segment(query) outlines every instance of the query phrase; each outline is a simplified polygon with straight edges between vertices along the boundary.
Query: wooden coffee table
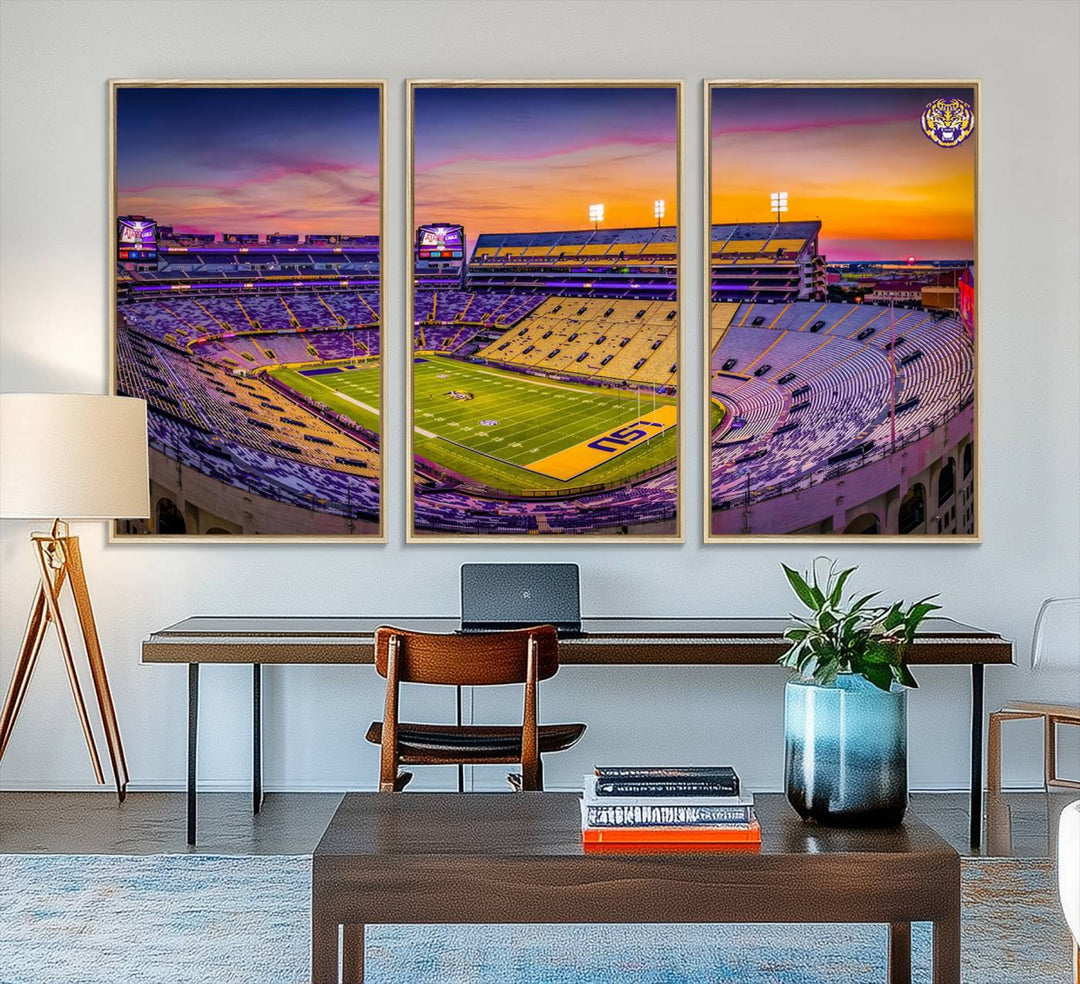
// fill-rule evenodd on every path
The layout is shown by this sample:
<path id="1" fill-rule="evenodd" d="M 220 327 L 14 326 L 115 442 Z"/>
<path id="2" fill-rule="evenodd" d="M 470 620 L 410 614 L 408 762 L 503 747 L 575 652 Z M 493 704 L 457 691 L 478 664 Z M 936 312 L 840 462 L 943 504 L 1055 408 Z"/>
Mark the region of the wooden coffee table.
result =
<path id="1" fill-rule="evenodd" d="M 365 924 L 514 923 L 711 923 L 800 922 L 885 923 L 889 925 L 889 984 L 907 984 L 910 979 L 910 922 L 933 922 L 933 981 L 937 984 L 960 984 L 960 865 L 958 853 L 917 818 L 910 818 L 898 829 L 848 830 L 804 825 L 778 793 L 756 797 L 764 839 L 759 853 L 713 851 L 583 852 L 578 797 L 572 793 L 347 793 L 314 853 L 312 881 L 312 984 L 338 984 L 340 956 L 345 984 L 363 981 Z"/>

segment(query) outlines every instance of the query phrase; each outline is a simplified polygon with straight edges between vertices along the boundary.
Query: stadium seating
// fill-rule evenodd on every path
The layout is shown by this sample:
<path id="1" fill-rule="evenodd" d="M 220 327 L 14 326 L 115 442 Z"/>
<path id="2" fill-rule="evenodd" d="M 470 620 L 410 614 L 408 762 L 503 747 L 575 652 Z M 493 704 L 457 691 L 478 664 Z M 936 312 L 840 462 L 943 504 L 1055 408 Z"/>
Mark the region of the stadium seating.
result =
<path id="1" fill-rule="evenodd" d="M 379 355 L 377 298 L 344 291 L 313 294 L 244 297 L 177 298 L 128 301 L 121 305 L 117 337 L 117 391 L 148 400 L 151 446 L 214 479 L 283 502 L 349 517 L 378 518 L 379 509 L 377 438 L 324 408 L 306 402 L 295 393 L 285 398 L 259 369 L 275 365 L 365 358 Z"/>
<path id="2" fill-rule="evenodd" d="M 675 384 L 678 347 L 674 302 L 561 296 L 548 299 L 531 313 L 477 352 L 477 357 L 505 365 L 525 367 L 538 371 L 647 385 Z"/>
<path id="3" fill-rule="evenodd" d="M 508 293 L 479 293 L 450 290 L 431 290 L 417 289 L 414 294 L 414 337 L 416 349 L 424 351 L 452 353 L 460 357 L 470 355 L 483 343 L 478 340 L 484 329 L 497 329 L 514 325 L 544 300 L 543 296 Z"/>
<path id="4" fill-rule="evenodd" d="M 652 298 L 674 300 L 676 287 L 677 233 L 674 226 L 610 230 L 578 230 L 569 232 L 485 234 L 479 236 L 466 270 L 466 286 L 471 290 L 530 291 L 571 295 L 582 292 L 595 296 Z"/>
<path id="5" fill-rule="evenodd" d="M 542 298 L 531 295 L 508 293 L 479 293 L 451 290 L 421 290 L 414 293 L 414 320 L 421 324 L 454 324 L 499 325 L 513 323 L 538 304 Z"/>
<path id="6" fill-rule="evenodd" d="M 379 487 L 377 475 L 366 477 L 356 472 L 344 471 L 289 459 L 244 445 L 214 440 L 208 434 L 167 416 L 151 414 L 148 419 L 150 447 L 209 477 L 267 498 L 306 508 L 348 517 L 377 517 L 379 513 Z"/>
<path id="7" fill-rule="evenodd" d="M 197 338 L 235 333 L 272 332 L 370 326 L 378 324 L 379 294 L 321 288 L 315 292 L 287 291 L 272 295 L 190 297 L 181 294 L 164 297 L 134 297 L 121 300 L 117 312 L 128 327 L 144 336 L 182 346 Z"/>
<path id="8" fill-rule="evenodd" d="M 468 534 L 523 533 L 577 533 L 618 532 L 624 528 L 668 521 L 675 515 L 676 495 L 672 478 L 668 475 L 642 483 L 630 489 L 620 489 L 563 500 L 522 501 L 490 498 L 455 490 L 427 490 L 421 485 L 416 488 L 414 503 L 416 531 Z"/>
<path id="9" fill-rule="evenodd" d="M 245 251 L 238 247 L 231 248 L 220 242 L 200 245 L 179 237 L 159 242 L 160 265 L 156 271 L 140 271 L 139 280 L 150 281 L 214 280 L 219 281 L 298 277 L 311 278 L 377 277 L 380 263 L 378 237 L 355 237 L 351 245 L 341 247 L 312 245 L 292 248 L 268 248 L 265 243 Z"/>
<path id="10" fill-rule="evenodd" d="M 711 395 L 728 410 L 712 439 L 711 480 L 713 506 L 739 501 L 748 486 L 757 497 L 787 494 L 817 484 L 834 474 L 837 459 L 850 454 L 856 463 L 892 453 L 892 379 L 895 371 L 895 406 L 906 408 L 895 417 L 898 447 L 941 425 L 970 403 L 975 389 L 971 339 L 958 319 L 919 309 L 895 311 L 883 307 L 802 301 L 785 305 L 743 304 L 711 353 Z M 875 331 L 861 340 L 857 336 L 872 327 Z M 822 323 L 815 332 L 808 327 Z"/>
<path id="11" fill-rule="evenodd" d="M 285 401 L 270 383 L 259 376 L 239 378 L 217 363 L 158 347 L 157 362 L 166 369 L 170 383 L 167 393 L 190 412 L 183 414 L 184 422 L 197 422 L 207 431 L 228 444 L 240 444 L 280 456 L 303 458 L 326 467 L 354 468 L 362 473 L 378 474 L 377 460 L 369 450 L 343 434 L 339 423 L 335 426 L 293 401 Z M 345 466 L 337 461 L 338 456 L 355 459 L 360 464 Z"/>
<path id="12" fill-rule="evenodd" d="M 326 362 L 368 366 L 381 353 L 378 291 L 310 281 L 353 267 L 378 274 L 370 253 L 274 250 L 255 261 L 250 254 L 176 249 L 156 271 L 127 277 L 118 305 L 117 390 L 149 402 L 151 447 L 223 483 L 281 502 L 343 516 L 379 516 L 377 437 L 297 392 L 283 393 L 268 368 Z M 711 493 L 714 509 L 736 502 L 749 486 L 755 496 L 780 496 L 820 483 L 844 469 L 891 452 L 894 404 L 897 447 L 946 423 L 974 398 L 972 338 L 957 319 L 938 312 L 806 299 L 818 223 L 762 223 L 713 227 L 713 296 L 709 332 L 710 394 L 726 410 L 711 438 Z M 415 289 L 413 341 L 418 350 L 592 384 L 672 391 L 679 380 L 674 230 L 663 228 L 480 235 L 466 270 L 464 289 Z M 569 489 L 563 497 L 512 497 L 447 479 L 420 463 L 415 474 L 415 528 L 422 533 L 591 533 L 669 527 L 677 506 L 674 467 L 623 487 Z"/>
<path id="13" fill-rule="evenodd" d="M 714 301 L 722 300 L 787 302 L 814 296 L 824 296 L 824 266 L 816 265 L 820 222 L 749 223 L 711 226 L 711 296 Z"/>

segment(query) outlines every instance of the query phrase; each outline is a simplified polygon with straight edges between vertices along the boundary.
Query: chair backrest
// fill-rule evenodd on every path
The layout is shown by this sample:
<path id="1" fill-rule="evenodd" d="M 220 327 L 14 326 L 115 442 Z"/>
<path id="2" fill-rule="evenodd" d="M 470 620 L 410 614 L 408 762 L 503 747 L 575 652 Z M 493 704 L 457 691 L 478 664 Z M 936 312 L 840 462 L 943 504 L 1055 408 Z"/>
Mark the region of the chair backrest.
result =
<path id="1" fill-rule="evenodd" d="M 548 625 L 505 631 L 484 633 L 444 634 L 416 632 L 389 626 L 378 627 L 375 637 L 375 665 L 379 674 L 386 678 L 391 640 L 396 638 L 399 679 L 404 682 L 467 686 L 477 686 L 520 683 L 526 682 L 530 639 L 536 644 L 537 679 L 547 679 L 558 671 L 558 642 L 556 628 Z"/>
<path id="2" fill-rule="evenodd" d="M 1034 627 L 1032 643 L 1032 669 L 1080 670 L 1080 597 L 1046 599 L 1040 608 Z"/>

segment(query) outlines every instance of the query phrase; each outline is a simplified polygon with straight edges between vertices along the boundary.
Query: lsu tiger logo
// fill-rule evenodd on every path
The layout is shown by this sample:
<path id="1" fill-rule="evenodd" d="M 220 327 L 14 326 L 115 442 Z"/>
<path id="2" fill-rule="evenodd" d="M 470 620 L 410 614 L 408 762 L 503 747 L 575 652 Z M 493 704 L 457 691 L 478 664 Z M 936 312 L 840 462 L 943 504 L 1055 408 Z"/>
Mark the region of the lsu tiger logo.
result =
<path id="1" fill-rule="evenodd" d="M 939 98 L 930 102 L 925 106 L 921 119 L 922 129 L 927 138 L 940 147 L 949 148 L 960 146 L 973 132 L 975 121 L 972 105 L 958 98 Z"/>

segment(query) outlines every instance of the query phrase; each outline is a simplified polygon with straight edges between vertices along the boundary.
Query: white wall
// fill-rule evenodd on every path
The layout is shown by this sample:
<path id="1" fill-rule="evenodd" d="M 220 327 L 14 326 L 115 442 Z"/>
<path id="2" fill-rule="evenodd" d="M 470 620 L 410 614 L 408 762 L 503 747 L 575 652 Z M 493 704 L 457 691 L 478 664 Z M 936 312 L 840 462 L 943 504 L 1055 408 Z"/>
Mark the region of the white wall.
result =
<path id="1" fill-rule="evenodd" d="M 1018 639 L 1022 664 L 1038 600 L 1078 589 L 1078 198 L 1078 9 L 1074 2 L 895 3 L 483 2 L 56 2 L 5 1 L 2 8 L 2 276 L 0 389 L 18 391 L 107 391 L 106 78 L 386 77 L 389 81 L 388 393 L 387 398 L 389 545 L 109 545 L 101 523 L 79 528 L 133 776 L 138 787 L 175 787 L 184 779 L 186 684 L 184 669 L 139 665 L 139 641 L 152 630 L 192 613 L 456 613 L 457 567 L 462 561 L 573 560 L 582 565 L 586 614 L 742 614 L 787 612 L 791 604 L 778 564 L 805 565 L 814 551 L 810 545 L 701 546 L 700 494 L 702 273 L 701 268 L 702 78 L 982 78 L 982 495 L 983 545 L 845 545 L 834 549 L 843 562 L 861 564 L 860 582 L 901 597 L 941 590 L 948 614 Z M 404 78 L 409 77 L 680 77 L 686 79 L 684 428 L 686 545 L 404 546 L 404 315 Z M 735 763 L 752 787 L 776 788 L 781 781 L 782 672 L 778 669 L 564 669 L 546 690 L 547 717 L 587 720 L 591 729 L 577 750 L 551 759 L 549 783 L 570 786 L 595 762 L 711 758 Z M 273 668 L 267 672 L 267 781 L 270 788 L 357 787 L 373 783 L 377 755 L 360 737 L 381 706 L 382 687 L 371 668 Z M 2 767 L 4 787 L 77 787 L 92 778 L 55 644 L 49 644 Z M 959 787 L 967 783 L 968 675 L 963 669 L 923 669 L 911 712 L 912 780 L 916 787 Z M 249 669 L 206 669 L 201 777 L 218 784 L 248 779 Z M 34 581 L 25 523 L 5 522 L 0 530 L 0 685 L 6 686 Z M 987 705 L 1022 696 L 1079 695 L 1080 680 L 1034 678 L 1026 668 L 988 670 Z M 1008 743 L 1007 780 L 1037 780 L 1041 755 L 1036 731 L 1017 724 Z M 428 770 L 429 785 L 451 782 L 445 770 Z M 432 705 L 450 714 L 448 692 Z"/>

